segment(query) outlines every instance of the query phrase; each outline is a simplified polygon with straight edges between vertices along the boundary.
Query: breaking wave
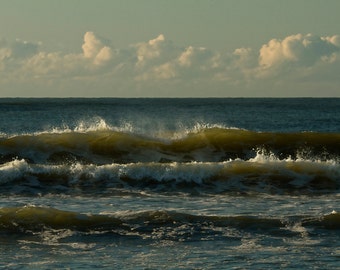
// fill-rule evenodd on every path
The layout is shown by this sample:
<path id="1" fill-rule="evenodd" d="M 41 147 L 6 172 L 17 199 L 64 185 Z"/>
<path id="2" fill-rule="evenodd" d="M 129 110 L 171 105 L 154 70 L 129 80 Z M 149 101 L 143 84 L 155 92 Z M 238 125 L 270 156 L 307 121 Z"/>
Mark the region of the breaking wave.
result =
<path id="1" fill-rule="evenodd" d="M 0 161 L 4 162 L 15 157 L 24 158 L 35 163 L 40 162 L 54 163 L 72 161 L 78 161 L 90 163 L 107 163 L 111 162 L 118 163 L 143 162 L 186 162 L 190 161 L 205 162 L 214 162 L 240 158 L 244 160 L 254 157 L 259 150 L 272 154 L 281 159 L 291 158 L 296 159 L 300 158 L 309 159 L 327 160 L 331 159 L 336 160 L 340 155 L 340 133 L 323 133 L 311 132 L 289 133 L 257 132 L 235 129 L 213 127 L 201 129 L 188 133 L 183 137 L 176 139 L 166 138 L 162 139 L 144 136 L 129 132 L 115 131 L 111 129 L 99 129 L 92 131 L 81 132 L 77 131 L 67 131 L 59 133 L 46 133 L 22 135 L 0 138 Z"/>
<path id="2" fill-rule="evenodd" d="M 238 159 L 224 162 L 154 163 L 104 164 L 106 165 L 82 164 L 78 163 L 71 165 L 52 165 L 30 164 L 24 160 L 16 160 L 0 165 L 0 183 L 3 192 L 7 191 L 12 193 L 25 192 L 65 192 L 69 193 L 78 192 L 99 192 L 105 189 L 148 189 L 160 192 L 168 192 L 181 191 L 205 193 L 236 192 L 255 192 L 280 194 L 284 193 L 319 194 L 339 191 L 340 183 L 340 164 L 333 162 L 314 162 L 316 161 L 265 159 L 262 155 L 247 161 Z"/>
<path id="3" fill-rule="evenodd" d="M 49 132 L 11 136 L 3 136 L 0 140 L 0 184 L 3 188 L 3 192 L 27 192 L 27 190 L 49 192 L 73 192 L 76 188 L 83 191 L 124 188 L 145 188 L 159 191 L 220 192 L 248 192 L 317 194 L 338 191 L 340 183 L 340 134 L 310 132 L 288 133 L 259 132 L 214 126 L 198 126 L 190 130 L 183 130 L 184 136 L 166 136 L 160 139 L 131 132 L 132 128 L 124 127 L 125 131 L 116 130 L 100 121 L 93 127 L 78 126 L 76 130 L 65 130 L 61 132 Z"/>

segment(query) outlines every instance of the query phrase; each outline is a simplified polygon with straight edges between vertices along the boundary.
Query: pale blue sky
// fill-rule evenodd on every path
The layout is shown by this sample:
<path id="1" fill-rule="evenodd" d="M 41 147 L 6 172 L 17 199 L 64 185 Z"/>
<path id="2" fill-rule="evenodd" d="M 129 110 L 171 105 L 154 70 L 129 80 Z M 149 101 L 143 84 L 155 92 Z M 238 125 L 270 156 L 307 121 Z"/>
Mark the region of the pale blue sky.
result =
<path id="1" fill-rule="evenodd" d="M 0 96 L 295 96 L 340 96 L 339 80 L 336 71 L 339 66 L 340 1 L 336 0 L 223 0 L 180 0 L 123 0 L 119 1 L 109 0 L 1 0 L 0 5 Z M 95 47 L 96 54 L 87 57 L 83 47 L 85 33 L 92 33 L 87 41 Z M 153 45 L 147 43 L 160 35 L 164 38 Z M 18 52 L 19 47 L 25 58 L 20 58 L 13 52 Z M 94 67 L 81 58 L 93 59 Z M 99 58 L 94 59 L 105 45 L 109 50 L 103 50 Z M 305 51 L 295 49 L 301 45 Z M 288 74 L 292 68 L 297 71 Z M 271 40 L 277 40 L 276 46 Z M 283 85 L 288 79 L 289 85 Z M 93 90 L 94 85 L 100 89 Z M 183 63 L 184 55 L 187 62 Z"/>

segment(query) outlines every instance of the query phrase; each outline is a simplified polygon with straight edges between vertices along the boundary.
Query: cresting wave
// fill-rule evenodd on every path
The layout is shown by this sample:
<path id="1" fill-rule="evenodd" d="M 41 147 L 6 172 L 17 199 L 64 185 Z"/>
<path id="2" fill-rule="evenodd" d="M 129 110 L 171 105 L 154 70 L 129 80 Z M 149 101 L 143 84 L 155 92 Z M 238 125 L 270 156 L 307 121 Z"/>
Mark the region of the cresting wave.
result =
<path id="1" fill-rule="evenodd" d="M 76 132 L 48 133 L 21 135 L 10 137 L 4 137 L 0 139 L 0 162 L 5 163 L 16 158 L 25 159 L 32 163 L 39 163 L 60 164 L 76 162 L 90 164 L 149 162 L 217 162 L 238 159 L 247 160 L 256 156 L 259 150 L 274 155 L 280 159 L 290 159 L 331 160 L 338 160 L 340 155 L 340 133 L 323 133 L 311 132 L 289 133 L 256 132 L 244 130 L 216 128 L 203 129 L 189 133 L 184 137 L 177 139 L 164 138 L 164 140 L 130 133 L 110 130 L 100 130 L 84 132 Z"/>
<path id="2" fill-rule="evenodd" d="M 98 192 L 103 190 L 124 188 L 150 189 L 160 191 L 216 192 L 249 192 L 315 194 L 337 192 L 340 187 L 340 133 L 317 133 L 311 132 L 285 133 L 256 132 L 244 130 L 213 127 L 196 130 L 179 139 L 164 140 L 108 129 L 80 132 L 73 131 L 69 132 L 31 134 L 0 138 L 0 183 L 3 192 L 17 193 L 60 192 L 72 193 L 79 189 L 83 192 Z"/>
<path id="3" fill-rule="evenodd" d="M 107 194 L 123 189 L 128 191 L 146 189 L 161 192 L 218 193 L 227 192 L 255 192 L 277 194 L 320 194 L 338 192 L 340 187 L 340 164 L 333 162 L 320 162 L 300 160 L 281 160 L 259 155 L 255 158 L 245 161 L 240 159 L 223 162 L 157 163 L 153 162 L 147 163 L 111 164 L 100 165 L 76 163 L 72 165 L 64 164 L 60 165 L 38 164 L 30 164 L 24 160 L 16 160 L 0 165 L 0 185 L 3 193 L 54 193 L 64 192 L 70 194 L 80 192 Z"/>
<path id="4" fill-rule="evenodd" d="M 162 228 L 173 232 L 175 228 L 184 228 L 190 233 L 204 234 L 204 231 L 211 230 L 218 230 L 218 228 L 229 227 L 241 230 L 251 230 L 264 231 L 267 233 L 276 233 L 280 231 L 287 234 L 296 233 L 292 228 L 298 226 L 307 228 L 311 230 L 317 229 L 336 230 L 340 230 L 340 214 L 335 212 L 317 217 L 307 216 L 299 216 L 285 217 L 281 219 L 277 218 L 256 216 L 211 216 L 195 215 L 184 213 L 163 210 L 109 214 L 83 214 L 75 212 L 65 211 L 52 208 L 31 206 L 24 206 L 22 207 L 0 208 L 0 233 L 6 232 L 25 233 L 39 232 L 51 229 L 60 230 L 60 229 L 84 232 L 103 233 L 114 233 L 124 235 L 139 235 L 150 234 Z"/>

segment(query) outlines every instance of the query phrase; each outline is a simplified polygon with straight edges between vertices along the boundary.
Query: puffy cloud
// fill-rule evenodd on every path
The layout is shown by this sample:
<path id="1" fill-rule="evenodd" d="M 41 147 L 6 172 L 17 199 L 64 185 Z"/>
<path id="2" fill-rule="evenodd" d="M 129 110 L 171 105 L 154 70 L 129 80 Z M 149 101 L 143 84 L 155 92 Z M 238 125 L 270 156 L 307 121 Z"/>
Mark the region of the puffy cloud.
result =
<path id="1" fill-rule="evenodd" d="M 82 51 L 78 53 L 68 53 L 43 51 L 39 43 L 16 40 L 12 43 L 0 39 L 0 86 L 6 85 L 10 89 L 10 85 L 34 86 L 42 91 L 56 86 L 68 96 L 70 89 L 86 89 L 88 95 L 154 96 L 193 96 L 197 95 L 222 96 L 273 96 L 287 89 L 288 81 L 291 89 L 298 87 L 302 89 L 300 92 L 293 90 L 285 95 L 308 95 L 308 89 L 316 89 L 318 85 L 325 85 L 335 93 L 339 90 L 340 80 L 338 73 L 340 66 L 340 35 L 321 37 L 309 34 L 305 35 L 300 34 L 288 36 L 282 39 L 272 39 L 259 48 L 237 48 L 231 53 L 214 51 L 207 48 L 191 46 L 181 47 L 166 39 L 163 33 L 147 41 L 138 43 L 119 50 L 113 48 L 111 42 L 99 37 L 94 32 L 85 32 L 82 46 Z M 83 90 L 79 90 L 76 95 L 82 96 Z M 273 89 L 269 94 L 263 89 Z"/>
<path id="2" fill-rule="evenodd" d="M 165 38 L 163 34 L 160 34 L 157 38 L 150 40 L 146 43 L 139 43 L 137 46 L 137 58 L 139 62 L 142 62 L 146 60 L 156 58 L 160 56 L 162 48 L 163 43 L 164 45 Z"/>
<path id="3" fill-rule="evenodd" d="M 136 79 L 139 81 L 154 80 L 165 80 L 182 78 L 191 79 L 195 77 L 199 78 L 206 77 L 211 75 L 211 71 L 217 68 L 219 55 L 203 47 L 195 47 L 191 46 L 184 48 L 174 46 L 171 42 L 165 43 L 165 39 L 162 34 L 155 39 L 151 40 L 147 43 L 139 44 L 137 51 L 138 58 Z M 143 53 L 141 58 L 141 48 Z"/>
<path id="4" fill-rule="evenodd" d="M 324 59 L 322 57 L 328 57 L 339 50 L 338 43 L 339 45 L 339 36 L 327 37 L 320 37 L 310 34 L 306 35 L 298 34 L 296 35 L 292 35 L 287 37 L 282 40 L 274 39 L 271 40 L 260 49 L 259 64 L 264 68 L 270 68 L 276 65 L 287 63 L 293 63 L 305 66 L 312 66 L 316 61 Z"/>
<path id="5" fill-rule="evenodd" d="M 30 58 L 23 62 L 22 66 L 20 70 L 22 74 L 25 74 L 34 78 L 57 78 L 75 76 L 88 74 L 85 71 L 85 65 L 83 57 L 81 55 L 73 54 L 63 55 L 60 53 L 55 53 L 39 52 L 39 53 Z"/>
<path id="6" fill-rule="evenodd" d="M 101 43 L 95 36 L 93 32 L 86 32 L 84 36 L 84 43 L 82 46 L 83 52 L 85 57 L 88 58 L 94 58 L 98 53 L 102 47 L 103 47 Z"/>
<path id="7" fill-rule="evenodd" d="M 94 64 L 100 64 L 107 61 L 111 60 L 112 56 L 112 49 L 106 46 L 99 51 L 95 58 Z"/>
<path id="8" fill-rule="evenodd" d="M 190 67 L 200 67 L 203 69 L 207 69 L 204 67 L 210 66 L 212 65 L 213 57 L 214 56 L 213 52 L 203 47 L 198 47 L 198 48 L 191 46 L 190 46 L 179 56 L 178 61 L 179 65 L 185 67 L 189 68 Z"/>
<path id="9" fill-rule="evenodd" d="M 174 65 L 170 63 L 166 63 L 164 64 L 159 66 L 154 69 L 154 71 L 156 74 L 158 78 L 165 79 L 175 78 L 177 75 L 176 69 Z"/>
<path id="10" fill-rule="evenodd" d="M 11 50 L 8 48 L 0 48 L 0 61 L 5 59 L 11 56 Z"/>
<path id="11" fill-rule="evenodd" d="M 83 52 L 85 58 L 92 59 L 94 64 L 99 65 L 100 65 L 112 59 L 113 53 L 112 55 L 112 50 L 109 46 L 105 46 L 102 41 L 98 38 L 97 38 L 93 32 L 86 32 L 84 36 L 84 42 L 82 46 Z"/>
<path id="12" fill-rule="evenodd" d="M 172 60 L 177 57 L 181 49 L 175 46 L 174 46 L 172 42 L 165 39 L 165 35 L 161 34 L 159 36 L 146 42 L 138 43 L 134 45 L 136 52 L 135 50 L 137 60 L 136 64 L 136 68 L 143 70 L 147 68 L 153 67 L 164 64 L 167 62 Z"/>
<path id="13" fill-rule="evenodd" d="M 322 40 L 325 40 L 330 43 L 338 47 L 340 47 L 340 35 L 333 35 L 335 36 L 327 37 L 321 37 Z"/>
<path id="14" fill-rule="evenodd" d="M 93 32 L 86 32 L 84 36 L 84 42 L 82 46 L 83 53 L 81 54 L 74 53 L 66 54 L 59 52 L 48 52 L 40 51 L 21 62 L 21 66 L 19 69 L 22 75 L 21 76 L 25 75 L 35 78 L 52 78 L 73 77 L 79 79 L 79 78 L 94 75 L 98 75 L 98 73 L 103 72 L 102 67 L 107 65 L 113 58 L 114 54 L 112 48 L 105 44 L 109 43 L 96 37 Z"/>
<path id="15" fill-rule="evenodd" d="M 23 59 L 28 58 L 36 54 L 40 45 L 41 44 L 24 41 L 22 41 L 18 39 L 11 43 L 7 42 L 6 40 L 2 39 L 0 42 L 0 70 L 4 70 L 5 66 L 13 68 L 18 66 L 16 65 L 20 65 L 20 61 Z M 12 59 L 12 61 L 9 60 Z"/>

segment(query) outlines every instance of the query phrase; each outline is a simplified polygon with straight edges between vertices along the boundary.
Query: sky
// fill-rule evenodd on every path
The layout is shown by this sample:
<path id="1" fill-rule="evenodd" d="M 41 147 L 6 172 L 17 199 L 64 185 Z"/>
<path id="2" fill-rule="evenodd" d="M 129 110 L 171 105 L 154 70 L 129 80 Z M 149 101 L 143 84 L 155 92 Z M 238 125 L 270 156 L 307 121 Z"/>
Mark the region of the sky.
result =
<path id="1" fill-rule="evenodd" d="M 147 0 L 0 0 L 0 97 L 340 97 L 340 0 L 334 0 Z"/>

